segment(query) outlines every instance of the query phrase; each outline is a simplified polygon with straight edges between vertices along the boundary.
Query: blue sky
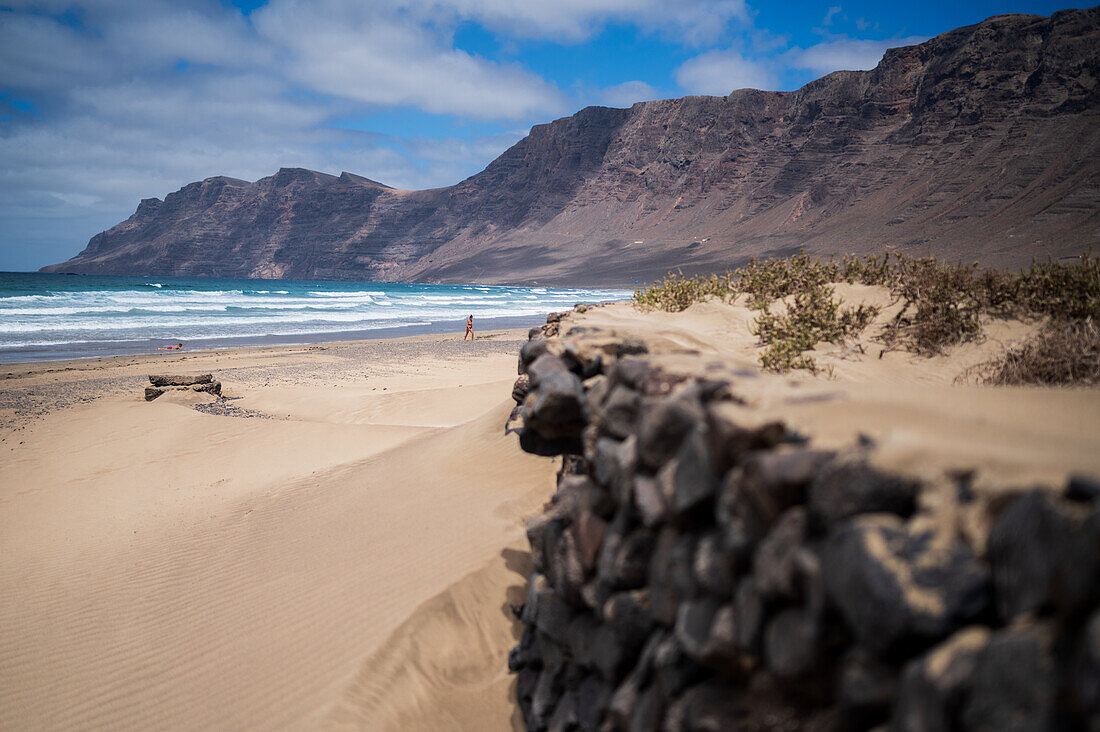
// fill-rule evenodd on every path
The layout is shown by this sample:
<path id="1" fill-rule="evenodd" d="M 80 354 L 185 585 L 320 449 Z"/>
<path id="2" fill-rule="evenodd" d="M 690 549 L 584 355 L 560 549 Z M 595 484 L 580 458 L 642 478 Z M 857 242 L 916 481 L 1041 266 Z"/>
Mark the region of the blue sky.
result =
<path id="1" fill-rule="evenodd" d="M 477 172 L 535 125 L 595 104 L 624 107 L 638 101 L 695 94 L 723 95 L 742 87 L 790 90 L 837 69 L 871 69 L 888 47 L 907 45 L 996 14 L 1014 12 L 1050 15 L 1060 4 L 1011 0 L 1000 2 L 793 2 L 770 4 L 740 0 L 413 0 L 273 0 L 269 2 L 214 0 L 0 0 L 0 270 L 29 270 L 70 257 L 84 247 L 90 236 L 130 216 L 141 198 L 165 195 L 192 181 L 219 174 L 254 180 L 293 165 L 335 173 L 346 170 L 404 189 L 450 185 Z"/>

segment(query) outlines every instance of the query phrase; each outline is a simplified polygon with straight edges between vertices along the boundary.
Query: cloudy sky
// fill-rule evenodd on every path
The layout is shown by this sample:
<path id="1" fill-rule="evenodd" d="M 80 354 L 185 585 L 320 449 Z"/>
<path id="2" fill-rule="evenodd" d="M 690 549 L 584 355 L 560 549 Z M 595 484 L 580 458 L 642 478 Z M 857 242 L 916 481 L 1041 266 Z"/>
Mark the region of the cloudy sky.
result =
<path id="1" fill-rule="evenodd" d="M 190 182 L 218 174 L 254 180 L 284 167 L 303 167 L 334 173 L 346 170 L 404 189 L 450 185 L 478 171 L 535 125 L 589 105 L 627 106 L 636 101 L 696 94 L 724 95 L 741 87 L 790 90 L 837 69 L 872 69 L 886 48 L 912 43 L 1004 11 L 1050 14 L 1059 4 L 1021 0 L 967 2 L 936 0 L 899 4 L 876 2 L 747 2 L 743 0 L 246 0 L 0 0 L 0 270 L 29 270 L 76 255 L 92 235 L 128 217 L 142 197 L 162 197 Z"/>

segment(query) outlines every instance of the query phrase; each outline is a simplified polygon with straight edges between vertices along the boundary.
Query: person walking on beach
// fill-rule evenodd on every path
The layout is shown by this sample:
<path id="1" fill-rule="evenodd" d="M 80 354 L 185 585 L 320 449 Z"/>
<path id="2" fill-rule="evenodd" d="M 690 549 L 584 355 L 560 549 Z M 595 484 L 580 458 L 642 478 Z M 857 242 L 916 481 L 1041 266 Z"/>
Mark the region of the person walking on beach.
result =
<path id="1" fill-rule="evenodd" d="M 473 318 L 471 313 L 467 318 L 466 325 L 466 331 L 463 340 L 466 341 L 466 336 L 470 336 L 471 341 L 475 339 L 473 331 Z"/>

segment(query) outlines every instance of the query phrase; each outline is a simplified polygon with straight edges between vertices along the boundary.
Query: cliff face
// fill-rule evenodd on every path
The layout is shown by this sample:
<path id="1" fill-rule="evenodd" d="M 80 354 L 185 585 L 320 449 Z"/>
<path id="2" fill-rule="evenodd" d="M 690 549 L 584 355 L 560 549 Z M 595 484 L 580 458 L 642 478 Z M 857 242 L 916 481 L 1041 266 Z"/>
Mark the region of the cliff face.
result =
<path id="1" fill-rule="evenodd" d="M 813 253 L 866 252 L 890 248 L 1012 267 L 1039 257 L 1075 255 L 1100 241 L 1100 9 L 1060 11 L 1049 18 L 1008 14 L 944 34 L 920 45 L 890 50 L 874 71 L 833 73 L 794 92 L 737 91 L 726 97 L 696 97 L 640 103 L 627 110 L 589 107 L 568 118 L 539 126 L 480 173 L 452 187 L 418 192 L 398 191 L 360 177 L 287 169 L 255 183 L 215 177 L 141 204 L 130 219 L 94 237 L 79 256 L 43 271 L 436 281 L 620 283 L 660 276 L 673 267 L 693 272 L 802 248 Z"/>

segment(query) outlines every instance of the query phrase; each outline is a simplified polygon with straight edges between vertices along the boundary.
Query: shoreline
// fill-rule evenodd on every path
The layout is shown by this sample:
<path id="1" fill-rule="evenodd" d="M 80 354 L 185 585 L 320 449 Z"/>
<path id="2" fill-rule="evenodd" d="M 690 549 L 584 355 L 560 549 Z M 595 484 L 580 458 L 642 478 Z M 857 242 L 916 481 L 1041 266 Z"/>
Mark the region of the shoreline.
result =
<path id="1" fill-rule="evenodd" d="M 456 332 L 461 335 L 464 329 L 463 322 L 440 321 L 431 323 L 360 330 L 289 334 L 196 339 L 188 342 L 180 353 L 196 353 L 213 351 L 280 346 L 293 347 L 352 342 L 398 339 L 421 336 L 443 336 Z M 138 345 L 132 341 L 117 342 L 119 353 L 76 355 L 71 353 L 74 349 L 68 345 L 56 347 L 56 353 L 49 353 L 49 348 L 26 349 L 33 353 L 47 353 L 43 356 L 21 359 L 8 359 L 21 353 L 14 350 L 0 350 L 0 373 L 6 367 L 37 363 L 74 362 L 110 358 L 124 358 L 166 355 L 168 351 L 150 353 L 151 345 Z M 475 324 L 475 336 L 479 331 L 524 330 L 545 323 L 545 314 L 540 315 L 488 317 L 477 318 Z M 157 343 L 169 342 L 158 338 Z M 484 323 L 484 328 L 477 327 Z"/>
<path id="2" fill-rule="evenodd" d="M 506 728 L 514 712 L 505 657 L 519 635 L 504 598 L 519 601 L 525 520 L 553 493 L 553 460 L 524 455 L 504 428 L 523 330 L 492 330 L 463 343 L 461 332 L 297 346 L 283 345 L 13 364 L 0 374 L 0 581 L 0 728 L 142 727 L 221 727 L 312 728 L 356 717 L 366 708 L 373 726 L 395 728 L 408 711 L 430 703 L 455 719 L 486 718 Z M 460 638 L 464 675 L 385 680 L 385 712 L 373 704 L 382 680 L 372 672 L 379 661 L 404 667 L 406 657 L 429 661 L 413 628 Z M 214 373 L 228 400 L 197 393 L 171 393 L 145 403 L 146 374 L 159 372 Z M 210 404 L 232 404 L 233 413 L 199 409 Z"/>
<path id="3" fill-rule="evenodd" d="M 305 358 L 312 354 L 330 352 L 330 356 L 359 349 L 386 348 L 386 344 L 429 347 L 433 344 L 464 342 L 472 348 L 474 343 L 510 341 L 517 348 L 526 339 L 527 329 L 475 330 L 476 341 L 462 341 L 461 335 L 453 332 L 409 335 L 386 338 L 354 339 L 313 343 L 253 345 L 153 353 L 2 363 L 0 369 L 0 435 L 25 427 L 29 419 L 105 397 L 142 393 L 148 373 L 172 371 L 206 372 L 230 369 L 250 360 L 267 361 L 290 358 Z M 27 405 L 20 409 L 19 402 L 37 396 L 41 402 L 28 411 Z"/>

